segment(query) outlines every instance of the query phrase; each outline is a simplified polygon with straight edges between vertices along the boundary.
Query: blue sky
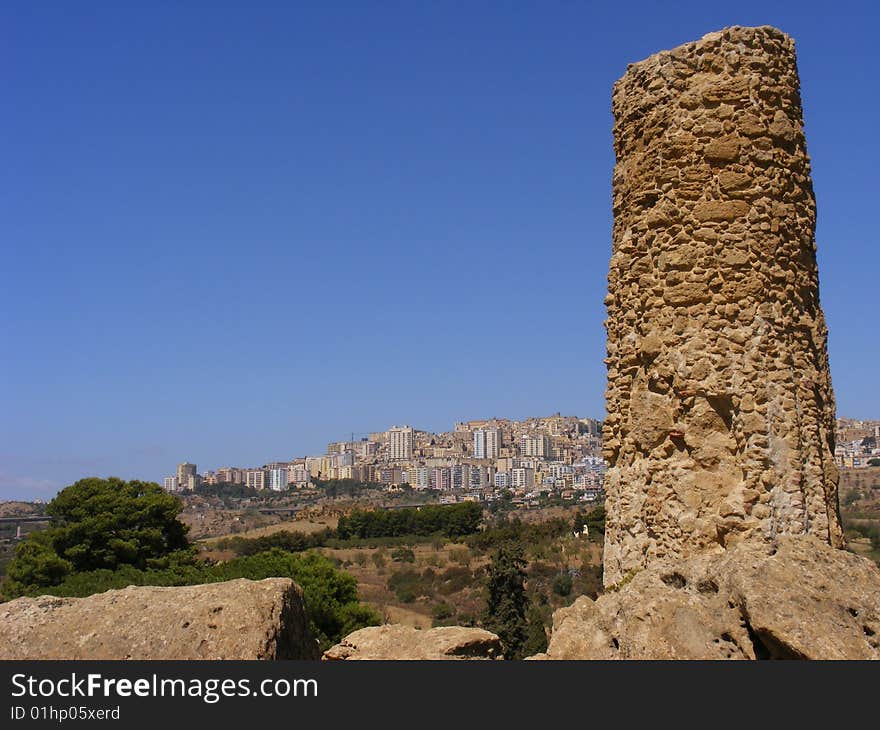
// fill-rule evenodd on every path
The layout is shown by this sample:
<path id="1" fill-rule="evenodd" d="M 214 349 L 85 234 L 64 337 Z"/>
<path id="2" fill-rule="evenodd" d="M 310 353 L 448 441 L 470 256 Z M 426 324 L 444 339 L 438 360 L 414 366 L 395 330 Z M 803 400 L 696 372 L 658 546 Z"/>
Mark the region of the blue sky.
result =
<path id="1" fill-rule="evenodd" d="M 326 442 L 400 423 L 433 430 L 448 430 L 456 420 L 561 413 L 604 416 L 604 299 L 611 227 L 611 86 L 631 62 L 729 25 L 776 25 L 796 38 L 817 201 L 821 299 L 829 322 L 832 371 L 840 415 L 880 418 L 876 360 L 878 102 L 877 12 L 870 3 L 542 2 L 99 3 L 0 2 L 0 238 L 3 279 L 0 326 L 0 498 L 46 497 L 80 477 L 94 474 L 158 480 L 185 459 L 207 468 L 254 465 L 321 451 Z"/>

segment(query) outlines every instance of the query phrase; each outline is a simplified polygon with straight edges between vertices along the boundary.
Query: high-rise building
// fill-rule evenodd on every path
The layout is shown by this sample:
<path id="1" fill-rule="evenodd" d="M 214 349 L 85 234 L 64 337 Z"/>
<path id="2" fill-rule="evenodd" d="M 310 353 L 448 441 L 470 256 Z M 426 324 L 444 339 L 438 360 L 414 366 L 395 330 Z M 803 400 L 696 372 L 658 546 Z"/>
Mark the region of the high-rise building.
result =
<path id="1" fill-rule="evenodd" d="M 259 490 L 267 489 L 269 482 L 269 471 L 262 469 L 248 469 L 245 473 L 245 483 L 247 487 Z"/>
<path id="2" fill-rule="evenodd" d="M 501 430 L 496 428 L 476 429 L 473 434 L 474 440 L 474 457 L 480 459 L 497 459 L 499 455 L 499 451 L 502 441 L 502 437 Z"/>
<path id="3" fill-rule="evenodd" d="M 532 457 L 549 458 L 552 454 L 552 442 L 548 435 L 523 435 L 520 442 L 521 450 L 521 455 L 525 457 Z"/>
<path id="4" fill-rule="evenodd" d="M 415 489 L 427 489 L 431 488 L 431 469 L 422 466 L 413 468 L 408 471 L 410 479 L 409 484 Z"/>
<path id="5" fill-rule="evenodd" d="M 269 470 L 269 488 L 275 491 L 282 491 L 287 489 L 289 481 L 289 469 L 286 467 L 277 467 Z"/>
<path id="6" fill-rule="evenodd" d="M 450 468 L 451 476 L 451 489 L 468 489 L 470 486 L 470 476 L 471 466 L 468 464 L 455 464 Z"/>
<path id="7" fill-rule="evenodd" d="M 288 478 L 290 483 L 295 484 L 299 486 L 308 484 L 310 480 L 310 475 L 304 464 L 298 464 L 293 466 L 290 470 Z"/>
<path id="8" fill-rule="evenodd" d="M 164 477 L 164 490 L 171 492 L 177 492 L 179 489 L 179 479 L 175 476 Z"/>
<path id="9" fill-rule="evenodd" d="M 406 460 L 412 458 L 412 454 L 414 446 L 414 430 L 408 426 L 399 427 L 395 426 L 390 429 L 387 433 L 387 440 L 389 448 L 389 453 L 391 460 Z"/>
<path id="10" fill-rule="evenodd" d="M 513 488 L 530 489 L 534 487 L 535 483 L 535 472 L 533 469 L 520 467 L 511 470 L 511 485 Z"/>
<path id="11" fill-rule="evenodd" d="M 431 479 L 431 486 L 433 489 L 444 490 L 449 490 L 451 487 L 451 475 L 449 467 L 437 467 L 432 470 Z"/>
<path id="12" fill-rule="evenodd" d="M 478 490 L 487 488 L 489 485 L 489 475 L 486 468 L 479 466 L 471 466 L 469 477 L 469 488 L 473 490 Z"/>
<path id="13" fill-rule="evenodd" d="M 186 487 L 189 483 L 189 478 L 197 476 L 197 465 L 185 462 L 178 465 L 177 470 L 177 478 L 179 486 L 182 488 Z"/>

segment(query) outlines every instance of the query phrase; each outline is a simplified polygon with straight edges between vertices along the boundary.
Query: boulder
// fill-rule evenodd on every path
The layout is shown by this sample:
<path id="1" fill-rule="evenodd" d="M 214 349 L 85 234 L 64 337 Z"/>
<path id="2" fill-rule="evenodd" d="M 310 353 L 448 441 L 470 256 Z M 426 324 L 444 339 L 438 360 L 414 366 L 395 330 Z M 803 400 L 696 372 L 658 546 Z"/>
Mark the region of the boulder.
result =
<path id="1" fill-rule="evenodd" d="M 595 601 L 582 596 L 573 605 L 554 613 L 553 630 L 546 654 L 535 657 L 550 659 L 880 659 L 880 570 L 873 562 L 809 536 L 779 536 L 775 548 L 761 540 L 745 541 L 727 550 L 707 551 L 684 560 L 657 563 L 623 580 Z"/>
<path id="2" fill-rule="evenodd" d="M 502 658 L 501 642 L 497 635 L 481 629 L 452 626 L 420 630 L 405 625 L 384 625 L 360 629 L 345 637 L 342 641 L 325 652 L 323 658 L 329 660 L 457 660 L 467 659 L 489 660 Z"/>
<path id="3" fill-rule="evenodd" d="M 86 659 L 90 660 L 147 659 L 187 660 L 192 659 L 318 659 L 320 652 L 309 631 L 301 589 L 288 578 L 272 578 L 258 581 L 240 579 L 219 583 L 180 587 L 129 587 L 81 598 L 62 598 L 45 595 L 34 598 L 20 598 L 0 605 L 0 659 Z"/>

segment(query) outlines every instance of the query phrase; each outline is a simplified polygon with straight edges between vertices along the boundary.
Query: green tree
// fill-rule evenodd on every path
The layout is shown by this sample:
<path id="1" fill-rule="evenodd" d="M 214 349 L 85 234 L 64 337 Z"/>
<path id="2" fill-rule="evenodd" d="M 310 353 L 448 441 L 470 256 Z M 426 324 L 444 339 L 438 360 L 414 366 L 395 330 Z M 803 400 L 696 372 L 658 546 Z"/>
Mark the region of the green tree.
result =
<path id="1" fill-rule="evenodd" d="M 131 566 L 142 569 L 192 561 L 193 552 L 186 536 L 188 528 L 177 519 L 183 505 L 178 498 L 167 493 L 156 483 L 122 480 L 111 476 L 107 479 L 93 478 L 83 479 L 59 492 L 46 508 L 53 520 L 50 527 L 43 531 L 31 534 L 16 548 L 16 556 L 10 564 L 8 571 L 12 584 L 6 592 L 21 592 L 31 587 L 45 587 L 56 585 L 70 573 Z"/>
<path id="2" fill-rule="evenodd" d="M 60 583 L 72 570 L 72 564 L 59 556 L 52 545 L 48 531 L 33 532 L 17 546 L 14 559 L 9 563 L 7 570 L 7 580 L 3 586 L 4 597 L 15 597 L 24 593 L 31 586 L 51 586 Z"/>
<path id="3" fill-rule="evenodd" d="M 512 542 L 508 542 L 500 545 L 493 554 L 488 570 L 486 607 L 483 621 L 486 628 L 500 636 L 504 650 L 504 654 L 507 659 L 519 659 L 523 657 L 523 651 L 526 638 L 526 610 L 528 602 L 524 586 L 526 562 L 520 544 Z"/>
<path id="4" fill-rule="evenodd" d="M 188 549 L 187 526 L 177 519 L 183 506 L 178 498 L 164 491 L 158 484 L 111 477 L 107 479 L 93 478 L 83 479 L 59 492 L 47 507 L 48 514 L 54 518 L 50 532 L 53 545 L 59 556 L 71 562 L 75 571 L 85 571 L 103 568 L 112 569 L 122 565 L 133 565 L 139 568 L 162 567 L 170 554 Z"/>
<path id="5" fill-rule="evenodd" d="M 545 652 L 548 645 L 548 640 L 543 617 L 538 609 L 533 607 L 528 612 L 528 617 L 526 631 L 526 636 L 523 648 L 523 656 L 529 656 Z"/>

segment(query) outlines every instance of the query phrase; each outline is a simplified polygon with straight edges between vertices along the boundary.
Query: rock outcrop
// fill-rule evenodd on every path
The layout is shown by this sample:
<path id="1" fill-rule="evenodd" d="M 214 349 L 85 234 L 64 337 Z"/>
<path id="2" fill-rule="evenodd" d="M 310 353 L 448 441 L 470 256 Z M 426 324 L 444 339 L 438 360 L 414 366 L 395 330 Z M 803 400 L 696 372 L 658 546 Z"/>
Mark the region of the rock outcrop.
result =
<path id="1" fill-rule="evenodd" d="M 421 630 L 401 625 L 384 625 L 376 627 L 368 627 L 354 632 L 324 653 L 324 660 L 448 660 L 501 659 L 502 650 L 499 636 L 481 629 L 452 626 Z"/>
<path id="2" fill-rule="evenodd" d="M 288 578 L 272 578 L 258 581 L 239 579 L 221 583 L 179 587 L 130 587 L 81 598 L 61 598 L 50 596 L 17 599 L 0 605 L 0 659 L 234 659 L 317 659 L 320 655 L 317 644 L 309 633 L 301 589 Z"/>
<path id="3" fill-rule="evenodd" d="M 838 511 L 837 472 L 833 457 L 835 407 L 829 373 L 825 321 L 819 302 L 814 235 L 816 211 L 803 130 L 794 41 L 777 29 L 733 27 L 632 65 L 613 90 L 616 165 L 613 180 L 613 245 L 607 298 L 607 417 L 604 424 L 608 521 L 605 548 L 606 586 L 654 563 L 757 537 L 772 546 L 780 535 L 808 534 L 836 548 L 845 544 Z"/>
<path id="4" fill-rule="evenodd" d="M 808 536 L 780 536 L 775 550 L 760 540 L 744 542 L 728 550 L 720 548 L 687 559 L 655 564 L 634 576 L 630 581 L 593 601 L 581 596 L 572 606 L 557 611 L 547 653 L 534 658 L 575 659 L 880 659 L 880 571 L 872 562 Z"/>

